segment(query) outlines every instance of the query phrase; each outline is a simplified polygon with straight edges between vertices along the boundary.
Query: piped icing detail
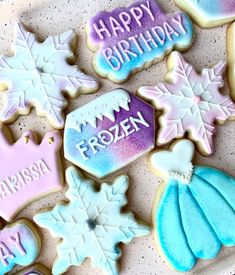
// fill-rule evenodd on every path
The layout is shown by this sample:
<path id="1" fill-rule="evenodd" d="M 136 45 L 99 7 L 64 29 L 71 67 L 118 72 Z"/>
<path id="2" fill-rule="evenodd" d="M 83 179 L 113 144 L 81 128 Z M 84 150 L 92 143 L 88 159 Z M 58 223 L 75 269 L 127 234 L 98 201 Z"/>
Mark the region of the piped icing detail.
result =
<path id="1" fill-rule="evenodd" d="M 157 109 L 163 110 L 164 114 L 160 117 L 159 121 L 161 127 L 157 139 L 158 144 L 161 145 L 168 143 L 176 138 L 182 138 L 188 131 L 190 134 L 190 138 L 198 144 L 202 153 L 209 155 L 213 153 L 214 149 L 213 135 L 216 133 L 216 122 L 224 123 L 226 120 L 235 118 L 235 104 L 228 95 L 223 95 L 219 92 L 219 88 L 223 87 L 224 83 L 222 76 L 226 68 L 225 62 L 220 62 L 211 69 L 203 69 L 199 75 L 192 66 L 186 62 L 181 54 L 177 52 L 173 52 L 169 57 L 167 61 L 168 72 L 165 77 L 166 81 L 153 86 L 145 86 L 140 88 L 138 93 L 146 99 L 151 101 Z"/>
<path id="2" fill-rule="evenodd" d="M 28 131 L 23 134 L 20 139 L 14 143 L 10 143 L 0 127 L 0 161 L 1 165 L 0 178 L 0 216 L 9 222 L 22 208 L 32 201 L 45 195 L 46 194 L 60 190 L 62 183 L 62 178 L 60 170 L 59 150 L 60 150 L 62 143 L 60 134 L 56 131 L 47 133 L 39 145 L 38 143 L 36 134 L 32 131 Z"/>
<path id="3" fill-rule="evenodd" d="M 215 27 L 231 22 L 235 20 L 235 2 L 232 0 L 174 0 L 177 5 L 183 10 L 189 14 L 192 18 L 200 27 L 204 28 L 208 28 Z"/>
<path id="4" fill-rule="evenodd" d="M 82 124 L 84 126 L 86 126 L 88 122 L 93 128 L 97 128 L 97 119 L 101 120 L 105 117 L 115 123 L 115 112 L 120 112 L 120 108 L 122 108 L 129 112 L 130 95 L 126 91 L 119 89 L 109 93 L 105 94 L 89 103 L 89 107 L 85 106 L 79 108 L 76 112 L 71 114 L 71 120 L 69 121 L 74 121 L 72 127 L 80 133 L 81 133 Z M 71 127 L 70 126 L 68 121 L 67 127 Z M 73 126 L 75 122 L 75 127 Z"/>
<path id="5" fill-rule="evenodd" d="M 188 140 L 181 140 L 175 144 L 171 151 L 160 151 L 151 155 L 150 160 L 151 165 L 159 174 L 163 176 L 166 181 L 172 178 L 180 180 L 184 183 L 189 183 L 192 177 L 193 169 L 192 161 L 194 153 L 194 146 L 192 142 Z"/>
<path id="6" fill-rule="evenodd" d="M 177 180 L 183 183 L 188 184 L 190 183 L 192 177 L 193 171 L 193 166 L 190 162 L 189 166 L 189 170 L 187 172 L 183 173 L 184 174 L 178 172 L 172 171 L 169 172 L 169 177 Z"/>
<path id="7" fill-rule="evenodd" d="M 15 31 L 14 56 L 0 56 L 0 91 L 6 91 L 6 101 L 0 112 L 0 122 L 10 122 L 16 119 L 20 115 L 24 115 L 29 114 L 31 107 L 34 106 L 40 116 L 47 117 L 52 126 L 57 129 L 63 128 L 64 124 L 64 119 L 62 111 L 67 105 L 67 101 L 63 95 L 65 91 L 69 96 L 74 98 L 84 92 L 86 93 L 93 92 L 98 88 L 98 83 L 96 79 L 83 73 L 75 65 L 71 65 L 66 61 L 69 59 L 74 59 L 74 54 L 70 47 L 76 36 L 74 32 L 70 30 L 61 34 L 49 37 L 42 43 L 38 42 L 34 34 L 26 30 L 23 24 L 15 24 Z"/>
<path id="8" fill-rule="evenodd" d="M 162 255 L 166 258 L 171 267 L 178 271 L 185 272 L 190 271 L 195 265 L 198 259 L 202 259 L 206 260 L 215 258 L 221 250 L 222 245 L 229 246 L 235 246 L 235 179 L 224 172 L 214 168 L 206 167 L 194 166 L 192 175 L 189 184 L 184 184 L 181 180 L 174 177 L 165 178 L 164 189 L 160 188 L 157 197 L 157 201 L 154 205 L 152 216 L 154 227 L 154 231 L 158 246 Z M 153 156 L 160 156 L 161 151 L 152 154 L 150 160 L 153 171 L 158 175 L 162 172 L 162 168 L 154 161 L 161 159 Z M 168 156 L 174 155 L 175 146 L 185 147 L 185 151 L 188 151 L 188 156 L 191 155 L 190 141 L 184 140 L 175 144 Z M 185 162 L 185 154 L 178 154 L 178 163 Z M 172 158 L 174 163 L 174 158 L 167 157 L 170 163 Z"/>
<path id="9" fill-rule="evenodd" d="M 65 158 L 86 171 L 100 178 L 105 176 L 127 165 L 149 151 L 154 147 L 155 139 L 155 125 L 154 110 L 152 106 L 136 96 L 122 89 L 118 89 L 107 93 L 81 107 L 67 115 L 64 134 L 64 152 Z"/>
<path id="10" fill-rule="evenodd" d="M 51 210 L 37 214 L 34 218 L 35 222 L 41 226 L 47 228 L 53 236 L 63 239 L 57 247 L 58 256 L 53 265 L 52 274 L 61 274 L 67 271 L 68 268 L 73 265 L 81 265 L 86 258 L 90 258 L 93 266 L 101 268 L 108 274 L 113 275 L 119 274 L 117 261 L 121 255 L 121 249 L 117 247 L 120 242 L 125 243 L 129 243 L 134 237 L 146 235 L 150 233 L 149 227 L 136 221 L 133 214 L 130 212 L 126 213 L 121 211 L 122 207 L 127 204 L 127 199 L 125 193 L 128 187 L 128 178 L 124 176 L 117 177 L 112 184 L 102 183 L 99 193 L 95 189 L 94 182 L 82 178 L 80 172 L 71 166 L 66 171 L 66 177 L 69 188 L 65 196 L 71 201 L 68 203 L 59 203 Z"/>
<path id="11" fill-rule="evenodd" d="M 185 13 L 179 12 L 168 14 L 164 14 L 158 4 L 155 0 L 143 0 L 137 1 L 127 7 L 120 7 L 115 9 L 110 12 L 104 11 L 97 13 L 89 22 L 87 28 L 87 42 L 88 46 L 95 54 L 93 62 L 95 71 L 103 77 L 108 78 L 114 82 L 120 83 L 126 81 L 131 74 L 142 69 L 150 66 L 154 63 L 161 61 L 165 56 L 174 49 L 184 50 L 190 47 L 193 39 L 193 27 L 189 18 Z"/>
<path id="12" fill-rule="evenodd" d="M 16 264 L 18 265 L 25 266 L 29 265 L 35 261 L 40 251 L 40 245 L 41 247 L 40 239 L 35 227 L 28 221 L 24 219 L 21 219 L 14 223 L 7 226 L 0 230 L 0 273 L 5 274 L 13 269 Z"/>

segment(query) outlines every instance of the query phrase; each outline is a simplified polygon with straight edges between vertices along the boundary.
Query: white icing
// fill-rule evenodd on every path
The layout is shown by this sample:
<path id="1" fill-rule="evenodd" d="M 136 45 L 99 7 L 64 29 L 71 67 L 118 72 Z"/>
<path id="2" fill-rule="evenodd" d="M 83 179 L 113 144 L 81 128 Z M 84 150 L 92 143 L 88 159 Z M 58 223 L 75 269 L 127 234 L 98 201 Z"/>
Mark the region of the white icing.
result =
<path id="1" fill-rule="evenodd" d="M 150 159 L 152 167 L 162 174 L 166 179 L 173 178 L 178 179 L 184 183 L 188 183 L 190 182 L 193 171 L 192 159 L 194 154 L 194 146 L 192 142 L 188 140 L 183 140 L 176 143 L 171 151 L 160 151 L 152 154 Z"/>
<path id="2" fill-rule="evenodd" d="M 15 51 L 14 56 L 0 56 L 0 75 L 1 73 L 0 85 L 7 86 L 8 90 L 6 95 L 7 99 L 3 107 L 0 111 L 0 121 L 5 122 L 12 120 L 21 114 L 28 114 L 32 105 L 37 109 L 37 113 L 41 116 L 46 116 L 54 128 L 63 128 L 64 124 L 64 119 L 62 111 L 67 105 L 67 101 L 63 95 L 63 91 L 66 91 L 69 96 L 74 98 L 80 94 L 83 88 L 88 92 L 92 92 L 98 88 L 98 82 L 92 77 L 86 75 L 75 66 L 70 65 L 66 60 L 74 56 L 70 48 L 71 43 L 74 39 L 75 33 L 70 31 L 57 35 L 49 37 L 42 43 L 39 43 L 35 35 L 27 31 L 23 24 L 15 24 L 16 31 L 14 47 Z"/>
<path id="3" fill-rule="evenodd" d="M 129 111 L 130 96 L 126 91 L 121 89 L 118 89 L 103 95 L 78 109 L 68 116 L 66 123 L 66 128 L 72 128 L 81 133 L 81 126 L 84 125 L 85 127 L 88 122 L 95 129 L 97 125 L 97 119 L 102 120 L 104 116 L 113 122 L 115 122 L 115 115 L 114 111 L 119 112 L 121 107 L 126 110 Z"/>

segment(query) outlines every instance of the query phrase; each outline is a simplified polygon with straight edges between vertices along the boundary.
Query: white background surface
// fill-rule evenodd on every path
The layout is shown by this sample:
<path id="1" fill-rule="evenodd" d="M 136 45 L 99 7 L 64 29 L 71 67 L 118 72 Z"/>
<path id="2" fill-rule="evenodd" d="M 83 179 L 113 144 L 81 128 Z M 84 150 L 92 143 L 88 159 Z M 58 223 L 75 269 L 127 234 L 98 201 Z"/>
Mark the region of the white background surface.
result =
<path id="1" fill-rule="evenodd" d="M 87 73 L 95 75 L 92 66 L 92 53 L 86 48 L 84 31 L 86 23 L 93 14 L 102 9 L 110 10 L 118 6 L 131 4 L 126 0 L 25 0 L 2 0 L 0 4 L 0 53 L 11 54 L 10 46 L 12 41 L 13 27 L 14 20 L 21 20 L 43 39 L 50 35 L 57 34 L 71 28 L 76 30 L 78 37 L 78 53 L 77 64 Z M 150 215 L 159 180 L 147 170 L 146 158 L 142 158 L 108 178 L 107 182 L 111 180 L 117 175 L 124 173 L 130 176 L 130 186 L 127 194 L 129 201 L 127 208 L 134 211 L 137 217 L 151 224 Z M 122 275 L 178 274 L 168 267 L 157 251 L 153 239 L 153 235 L 141 238 L 136 238 L 130 245 L 122 245 L 123 253 L 120 263 Z M 195 26 L 196 39 L 192 47 L 184 56 L 199 70 L 203 67 L 211 66 L 220 60 L 226 60 L 225 36 L 226 32 L 226 26 L 208 30 L 201 30 Z M 216 151 L 212 157 L 204 158 L 197 154 L 195 160 L 196 164 L 207 164 L 224 170 L 235 177 L 235 122 L 230 122 L 225 125 L 218 127 L 218 132 L 215 139 Z M 235 248 L 223 248 L 219 256 L 214 261 L 199 261 L 195 269 L 187 274 L 235 274 Z M 132 77 L 128 82 L 124 83 L 122 87 L 132 92 L 136 92 L 139 87 L 147 84 L 153 85 L 163 80 L 167 67 L 164 61 Z M 36 117 L 34 109 L 29 117 L 21 117 L 14 123 L 9 126 L 17 140 L 24 130 L 35 130 L 42 135 L 52 129 L 47 121 L 43 118 Z M 57 240 L 52 238 L 47 230 L 42 230 L 42 249 L 39 260 L 50 268 L 56 255 L 56 244 Z M 26 217 L 30 219 L 42 208 L 52 206 L 63 198 L 63 192 L 51 195 L 32 204 L 23 210 L 18 217 Z M 101 87 L 97 94 L 89 96 L 82 96 L 75 100 L 71 100 L 66 112 L 67 113 L 106 91 L 111 90 L 120 86 L 112 84 L 109 80 L 100 79 Z M 83 266 L 69 269 L 68 274 L 92 275 L 103 274 L 101 270 L 92 268 L 88 259 Z M 165 12 L 173 12 L 177 9 L 172 0 L 158 0 Z M 225 93 L 229 91 L 224 88 Z"/>

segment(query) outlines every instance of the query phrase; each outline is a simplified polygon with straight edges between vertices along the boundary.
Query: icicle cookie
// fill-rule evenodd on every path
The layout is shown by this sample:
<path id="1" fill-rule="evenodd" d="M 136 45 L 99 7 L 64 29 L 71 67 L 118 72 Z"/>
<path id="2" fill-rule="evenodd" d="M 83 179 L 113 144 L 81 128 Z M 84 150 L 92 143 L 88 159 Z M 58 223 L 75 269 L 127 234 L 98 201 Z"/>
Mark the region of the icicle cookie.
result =
<path id="1" fill-rule="evenodd" d="M 177 5 L 183 10 L 189 14 L 192 18 L 200 27 L 205 28 L 209 28 L 219 26 L 231 22 L 235 20 L 235 4 L 234 0 L 174 0 Z"/>
<path id="2" fill-rule="evenodd" d="M 126 81 L 130 75 L 150 66 L 155 63 L 161 61 L 168 53 L 174 49 L 181 50 L 186 50 L 191 46 L 193 38 L 193 27 L 189 18 L 185 13 L 177 12 L 170 14 L 164 14 L 155 0 L 143 0 L 136 1 L 131 5 L 127 7 L 121 7 L 109 12 L 104 11 L 100 12 L 89 21 L 87 28 L 87 45 L 95 54 L 93 63 L 95 71 L 104 78 L 107 78 L 114 82 L 119 83 Z"/>
<path id="3" fill-rule="evenodd" d="M 149 151 L 154 147 L 155 139 L 155 116 L 153 107 L 134 95 L 122 89 L 118 89 L 103 95 L 89 103 L 79 108 L 68 115 L 66 119 L 64 138 L 64 150 L 65 158 L 90 173 L 101 178 L 127 165 Z"/>
<path id="4" fill-rule="evenodd" d="M 41 246 L 40 238 L 35 228 L 32 223 L 25 219 L 21 219 L 14 223 L 8 225 L 0 230 L 0 274 L 5 274 L 13 269 L 16 264 L 23 266 L 31 265 L 36 259 L 39 254 Z"/>
<path id="5" fill-rule="evenodd" d="M 11 122 L 18 118 L 19 115 L 25 115 L 29 114 L 31 107 L 35 106 L 38 115 L 47 117 L 53 127 L 60 129 L 64 127 L 64 120 L 62 111 L 67 105 L 67 101 L 62 94 L 66 91 L 69 96 L 73 98 L 84 92 L 85 93 L 94 92 L 98 87 L 98 82 L 92 77 L 86 75 L 79 70 L 77 66 L 71 65 L 66 61 L 74 59 L 74 55 L 70 48 L 75 37 L 75 33 L 71 31 L 47 38 L 43 43 L 39 43 L 34 34 L 27 31 L 23 24 L 15 24 L 15 33 L 14 56 L 0 56 L 0 91 L 7 91 L 6 96 L 6 101 L 0 113 L 0 122 Z"/>
<path id="6" fill-rule="evenodd" d="M 181 140 L 173 145 L 171 151 L 160 151 L 152 153 L 149 162 L 151 170 L 156 174 L 164 179 L 164 183 L 159 188 L 153 209 L 152 218 L 154 226 L 155 238 L 158 248 L 171 267 L 178 271 L 185 272 L 191 270 L 196 263 L 197 259 L 214 259 L 220 251 L 222 245 L 231 246 L 235 246 L 235 179 L 224 172 L 211 167 L 199 166 L 193 166 L 192 161 L 194 151 L 194 147 L 193 143 L 187 140 Z"/>
<path id="7" fill-rule="evenodd" d="M 160 130 L 157 139 L 157 144 L 162 145 L 168 143 L 176 138 L 182 138 L 186 133 L 190 133 L 190 138 L 197 143 L 201 153 L 208 155 L 212 154 L 214 150 L 213 141 L 213 136 L 216 131 L 216 127 L 215 122 L 222 124 L 227 120 L 235 118 L 235 105 L 232 101 L 229 96 L 225 96 L 219 93 L 219 88 L 223 87 L 224 82 L 222 76 L 226 68 L 225 62 L 220 62 L 211 69 L 203 69 L 199 75 L 192 66 L 186 62 L 181 54 L 177 52 L 173 52 L 169 57 L 167 61 L 168 72 L 165 77 L 166 82 L 160 83 L 155 86 L 144 86 L 139 89 L 138 94 L 150 101 L 155 105 L 157 109 L 163 110 L 163 115 L 159 118 Z"/>
<path id="8" fill-rule="evenodd" d="M 13 144 L 9 142 L 1 128 L 0 129 L 0 216 L 6 220 L 10 220 L 26 205 L 35 199 L 44 196 L 49 193 L 57 191 L 61 189 L 62 181 L 62 174 L 60 168 L 59 152 L 62 142 L 59 132 L 53 132 L 46 134 L 40 144 L 38 144 L 36 134 L 30 131 L 25 132 L 19 140 Z"/>
<path id="9" fill-rule="evenodd" d="M 128 178 L 125 176 L 121 176 L 115 179 L 111 185 L 104 183 L 102 184 L 99 192 L 95 190 L 93 181 L 83 179 L 79 171 L 72 167 L 66 169 L 66 177 L 69 188 L 65 196 L 71 201 L 67 203 L 62 202 L 58 204 L 51 210 L 37 214 L 34 218 L 35 222 L 41 226 L 47 228 L 54 236 L 62 239 L 57 248 L 57 252 L 58 256 L 53 265 L 52 274 L 62 274 L 67 271 L 70 266 L 75 265 L 80 266 L 86 258 L 90 258 L 93 266 L 101 268 L 108 274 L 113 275 L 119 274 L 117 261 L 121 255 L 121 249 L 117 246 L 120 242 L 125 243 L 129 243 L 134 237 L 146 235 L 150 233 L 149 227 L 143 224 L 137 222 L 131 212 L 125 213 L 121 211 L 122 207 L 127 204 L 127 199 L 125 193 L 128 187 Z"/>

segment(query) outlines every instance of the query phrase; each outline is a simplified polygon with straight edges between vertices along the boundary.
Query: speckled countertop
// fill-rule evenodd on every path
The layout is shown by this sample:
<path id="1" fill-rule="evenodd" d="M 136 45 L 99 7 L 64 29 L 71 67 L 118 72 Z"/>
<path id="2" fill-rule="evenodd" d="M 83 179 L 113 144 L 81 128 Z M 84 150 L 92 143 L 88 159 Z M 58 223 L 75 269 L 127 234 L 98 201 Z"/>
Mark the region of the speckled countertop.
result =
<path id="1" fill-rule="evenodd" d="M 12 40 L 13 24 L 14 20 L 20 20 L 32 29 L 42 39 L 49 35 L 57 34 L 68 29 L 75 29 L 78 35 L 78 55 L 77 62 L 80 68 L 91 75 L 95 75 L 92 66 L 92 54 L 86 46 L 84 33 L 86 22 L 100 9 L 110 10 L 121 5 L 127 5 L 131 3 L 125 0 L 16 0 L 1 0 L 0 5 L 0 52 L 11 54 L 10 45 Z M 110 181 L 116 176 L 123 173 L 130 175 L 131 183 L 127 194 L 129 200 L 128 209 L 133 210 L 137 217 L 151 224 L 150 215 L 154 198 L 159 182 L 157 178 L 148 171 L 145 156 L 120 171 L 109 177 L 106 181 Z M 122 275 L 157 274 L 178 274 L 170 270 L 156 250 L 152 235 L 149 236 L 135 239 L 130 245 L 123 245 L 123 255 L 120 261 Z M 199 70 L 204 67 L 212 66 L 220 60 L 226 60 L 225 36 L 226 32 L 226 26 L 208 30 L 201 30 L 195 26 L 196 38 L 192 47 L 184 56 Z M 211 158 L 204 158 L 198 154 L 196 158 L 196 163 L 210 165 L 224 170 L 235 177 L 235 138 L 235 125 L 233 121 L 219 127 L 216 139 L 216 152 Z M 187 274 L 235 274 L 235 248 L 223 248 L 219 256 L 214 261 L 200 261 L 194 270 Z M 148 84 L 153 85 L 162 80 L 166 71 L 166 63 L 164 61 L 132 77 L 128 82 L 124 83 L 122 87 L 135 93 L 140 86 Z M 52 129 L 45 119 L 36 117 L 34 109 L 30 116 L 20 118 L 14 123 L 9 126 L 17 140 L 24 131 L 29 129 L 38 131 L 41 136 Z M 41 230 L 43 246 L 39 261 L 51 268 L 56 253 L 56 239 L 52 238 L 47 230 Z M 63 193 L 58 192 L 31 204 L 22 211 L 18 217 L 28 217 L 30 220 L 37 211 L 48 206 L 52 206 L 63 198 Z M 66 112 L 67 113 L 89 101 L 98 95 L 118 87 L 107 80 L 100 79 L 101 87 L 97 94 L 82 96 L 75 100 L 71 100 Z M 94 275 L 103 273 L 98 269 L 91 268 L 88 260 L 80 267 L 72 267 L 66 274 Z M 158 0 L 164 11 L 169 12 L 177 10 L 172 0 Z M 225 85 L 224 92 L 228 89 Z"/>

